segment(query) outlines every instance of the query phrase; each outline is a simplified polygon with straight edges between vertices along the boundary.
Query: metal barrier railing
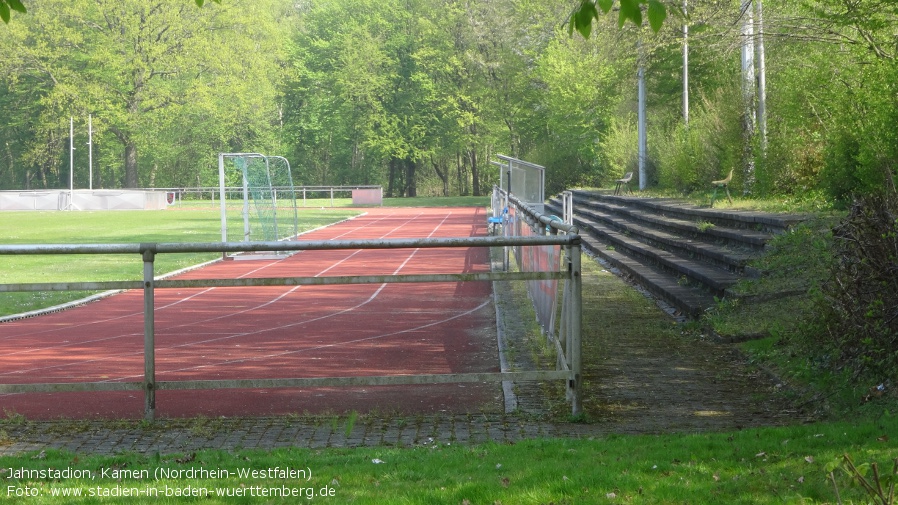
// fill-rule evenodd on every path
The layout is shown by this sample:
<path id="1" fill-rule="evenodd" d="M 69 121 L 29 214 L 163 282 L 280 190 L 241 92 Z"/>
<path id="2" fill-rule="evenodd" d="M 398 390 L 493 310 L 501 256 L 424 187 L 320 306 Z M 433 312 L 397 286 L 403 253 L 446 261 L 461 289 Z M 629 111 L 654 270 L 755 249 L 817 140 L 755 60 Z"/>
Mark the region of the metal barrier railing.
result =
<path id="1" fill-rule="evenodd" d="M 532 280 L 527 283 L 529 298 L 533 304 L 537 319 L 550 346 L 555 348 L 557 356 L 557 367 L 576 371 L 578 377 L 582 367 L 580 338 L 582 322 L 581 309 L 582 297 L 581 260 L 579 247 L 564 246 L 565 253 L 561 258 L 555 248 L 534 243 L 522 243 L 516 246 L 506 247 L 503 262 L 505 271 L 510 272 L 510 254 L 514 254 L 519 269 L 523 272 L 542 270 L 552 270 L 562 264 L 561 270 L 568 270 L 571 274 L 563 278 L 564 284 L 561 289 L 561 319 L 556 318 L 558 305 L 557 301 L 558 291 L 557 280 L 548 279 Z M 507 238 L 531 240 L 550 237 L 576 237 L 579 244 L 579 228 L 562 218 L 544 215 L 503 189 L 494 185 L 492 200 L 495 209 L 498 204 L 503 205 L 503 212 L 507 209 L 506 222 L 503 226 L 502 235 Z M 577 383 L 568 388 L 568 397 L 575 405 L 580 403 L 580 392 L 579 378 Z M 577 306 L 577 310 L 571 310 L 572 304 Z"/>
<path id="2" fill-rule="evenodd" d="M 145 399 L 144 419 L 153 420 L 155 416 L 157 390 L 236 388 L 310 387 L 451 383 L 458 382 L 496 382 L 522 380 L 566 380 L 573 416 L 581 413 L 581 377 L 579 332 L 580 310 L 580 238 L 577 234 L 540 237 L 492 237 L 331 241 L 104 244 L 0 245 L 0 255 L 91 254 L 133 254 L 141 256 L 143 263 L 143 280 L 128 281 L 1 284 L 0 292 L 143 289 L 144 347 L 144 367 L 143 380 L 139 382 L 93 382 L 0 384 L 0 393 L 143 390 Z M 157 381 L 155 369 L 155 337 L 154 294 L 156 289 L 214 287 L 258 286 L 487 281 L 502 280 L 520 281 L 564 278 L 572 286 L 567 313 L 571 322 L 569 339 L 566 346 L 566 359 L 554 370 L 537 370 L 513 372 L 307 378 L 166 381 Z M 280 251 L 469 247 L 508 247 L 523 245 L 557 245 L 566 247 L 569 266 L 561 271 L 530 272 L 450 273 L 446 274 L 252 278 L 230 279 L 156 279 L 154 273 L 154 260 L 160 254 L 195 252 L 231 253 L 235 252 Z"/>

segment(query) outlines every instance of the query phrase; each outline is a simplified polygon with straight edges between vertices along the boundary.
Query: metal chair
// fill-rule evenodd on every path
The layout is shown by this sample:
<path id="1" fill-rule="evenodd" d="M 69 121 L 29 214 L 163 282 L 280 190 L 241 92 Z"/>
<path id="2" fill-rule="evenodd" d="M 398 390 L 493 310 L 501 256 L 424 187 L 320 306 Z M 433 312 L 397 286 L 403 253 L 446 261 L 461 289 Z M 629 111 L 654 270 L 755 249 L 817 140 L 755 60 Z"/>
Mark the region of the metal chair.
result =
<path id="1" fill-rule="evenodd" d="M 724 189 L 728 200 L 731 206 L 733 202 L 728 189 L 728 186 L 732 179 L 733 174 L 733 170 L 731 169 L 727 177 L 721 180 L 713 181 L 711 183 L 714 188 L 711 198 L 710 205 L 712 208 L 717 195 L 717 191 L 720 189 Z"/>
<path id="2" fill-rule="evenodd" d="M 621 187 L 624 186 L 626 187 L 628 193 L 632 193 L 630 189 L 629 184 L 633 176 L 633 171 L 626 173 L 623 178 L 616 180 L 616 187 L 613 195 L 620 195 Z"/>

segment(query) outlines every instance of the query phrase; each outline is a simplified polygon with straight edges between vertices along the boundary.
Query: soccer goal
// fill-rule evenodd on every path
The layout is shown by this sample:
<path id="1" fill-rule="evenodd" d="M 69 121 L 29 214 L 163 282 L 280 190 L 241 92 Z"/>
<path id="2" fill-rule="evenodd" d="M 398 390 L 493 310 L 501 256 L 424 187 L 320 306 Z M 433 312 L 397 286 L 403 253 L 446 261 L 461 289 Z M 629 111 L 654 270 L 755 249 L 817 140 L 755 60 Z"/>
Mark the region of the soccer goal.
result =
<path id="1" fill-rule="evenodd" d="M 289 162 L 281 156 L 268 156 L 257 153 L 219 153 L 219 171 L 222 242 L 234 241 L 235 235 L 242 233 L 242 242 L 271 242 L 293 238 L 298 234 L 298 221 L 296 199 Z"/>

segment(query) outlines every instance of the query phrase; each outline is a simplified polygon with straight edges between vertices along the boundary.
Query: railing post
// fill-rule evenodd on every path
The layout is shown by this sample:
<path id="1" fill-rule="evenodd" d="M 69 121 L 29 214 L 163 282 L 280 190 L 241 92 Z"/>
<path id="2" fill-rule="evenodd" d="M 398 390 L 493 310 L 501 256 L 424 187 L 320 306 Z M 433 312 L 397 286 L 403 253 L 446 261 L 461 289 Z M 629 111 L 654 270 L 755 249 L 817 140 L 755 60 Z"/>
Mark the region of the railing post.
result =
<path id="1" fill-rule="evenodd" d="M 148 421 L 154 421 L 156 404 L 155 397 L 155 348 L 154 325 L 154 259 L 156 252 L 156 244 L 141 244 L 141 249 L 143 260 L 144 306 L 144 356 L 145 366 L 144 381 L 145 409 L 144 418 Z"/>
<path id="2" fill-rule="evenodd" d="M 573 225 L 573 206 L 572 199 L 573 195 L 571 191 L 563 191 L 563 220 L 565 224 L 569 225 Z"/>
<path id="3" fill-rule="evenodd" d="M 517 224 L 515 221 L 517 218 L 517 213 L 511 206 L 506 194 L 505 208 L 509 209 L 503 225 L 503 237 L 509 237 L 514 236 Z M 510 266 L 510 258 L 511 250 L 510 246 L 504 246 L 503 253 L 503 272 L 509 272 Z"/>
<path id="4" fill-rule="evenodd" d="M 581 259 L 581 245 L 579 240 L 570 247 L 571 305 L 569 312 L 571 318 L 569 325 L 570 335 L 569 339 L 570 345 L 568 352 L 570 359 L 570 367 L 573 377 L 569 385 L 571 390 L 572 416 L 577 417 L 582 414 L 582 365 L 581 348 L 582 310 L 582 282 Z"/>

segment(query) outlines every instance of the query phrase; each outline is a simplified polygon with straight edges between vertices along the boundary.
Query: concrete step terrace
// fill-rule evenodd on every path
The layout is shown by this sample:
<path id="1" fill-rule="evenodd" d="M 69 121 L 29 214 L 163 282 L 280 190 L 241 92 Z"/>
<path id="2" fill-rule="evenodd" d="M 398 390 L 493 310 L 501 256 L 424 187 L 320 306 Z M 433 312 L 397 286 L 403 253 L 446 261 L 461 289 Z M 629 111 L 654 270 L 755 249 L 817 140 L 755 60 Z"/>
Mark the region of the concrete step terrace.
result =
<path id="1" fill-rule="evenodd" d="M 775 234 L 784 232 L 802 220 L 803 216 L 774 214 L 754 211 L 704 208 L 671 199 L 610 195 L 599 192 L 573 190 L 574 221 L 581 229 L 586 250 L 605 261 L 651 293 L 673 307 L 684 316 L 697 318 L 718 299 L 726 298 L 728 290 L 742 278 L 754 273 L 746 267 L 747 262 L 763 253 L 766 244 Z M 562 214 L 561 199 L 556 197 L 547 201 L 546 212 Z"/>

